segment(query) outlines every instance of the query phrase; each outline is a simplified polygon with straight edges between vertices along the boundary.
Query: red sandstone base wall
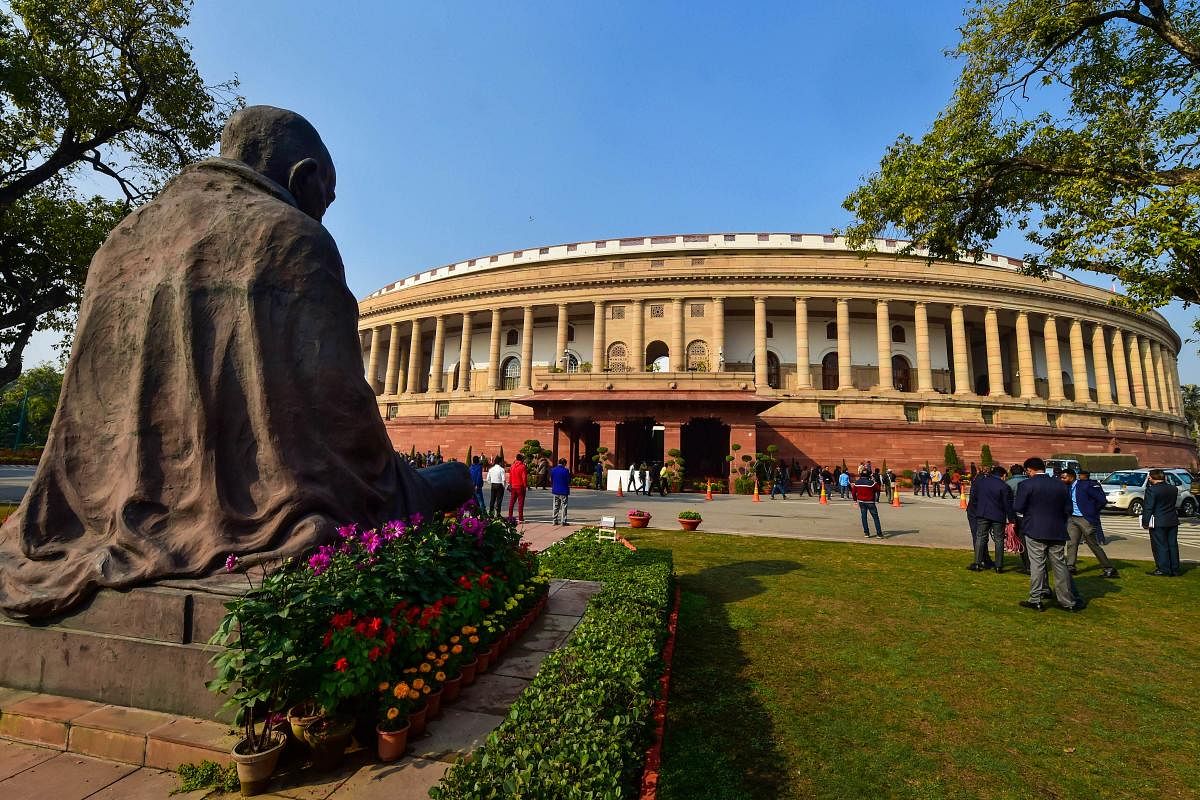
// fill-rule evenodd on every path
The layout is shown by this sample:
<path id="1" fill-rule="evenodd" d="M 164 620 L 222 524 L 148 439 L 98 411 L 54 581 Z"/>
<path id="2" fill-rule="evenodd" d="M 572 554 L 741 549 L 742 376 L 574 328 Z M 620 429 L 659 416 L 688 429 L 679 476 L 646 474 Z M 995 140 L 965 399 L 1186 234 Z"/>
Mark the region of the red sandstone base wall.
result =
<path id="1" fill-rule="evenodd" d="M 755 448 L 762 453 L 770 444 L 778 445 L 780 457 L 808 464 L 836 465 L 845 460 L 850 466 L 867 459 L 901 470 L 925 463 L 942 464 L 945 445 L 953 442 L 961 463 L 980 462 L 982 445 L 988 444 L 995 462 L 1007 466 L 1034 455 L 1045 458 L 1057 452 L 1112 453 L 1114 436 L 1108 433 L 1067 428 L 1053 430 L 1042 427 L 921 423 L 899 426 L 893 423 L 849 422 L 824 422 L 802 418 L 777 420 L 758 420 L 755 445 L 744 444 L 743 453 Z M 386 428 L 394 447 L 401 452 L 435 450 L 440 446 L 443 456 L 464 460 L 469 446 L 473 454 L 495 455 L 502 446 L 509 461 L 527 439 L 538 439 L 546 449 L 553 449 L 554 422 L 529 418 L 496 419 L 483 417 L 440 420 L 427 418 L 387 421 Z M 1122 453 L 1137 455 L 1142 466 L 1180 466 L 1198 469 L 1196 448 L 1186 439 L 1123 433 L 1114 437 Z"/>

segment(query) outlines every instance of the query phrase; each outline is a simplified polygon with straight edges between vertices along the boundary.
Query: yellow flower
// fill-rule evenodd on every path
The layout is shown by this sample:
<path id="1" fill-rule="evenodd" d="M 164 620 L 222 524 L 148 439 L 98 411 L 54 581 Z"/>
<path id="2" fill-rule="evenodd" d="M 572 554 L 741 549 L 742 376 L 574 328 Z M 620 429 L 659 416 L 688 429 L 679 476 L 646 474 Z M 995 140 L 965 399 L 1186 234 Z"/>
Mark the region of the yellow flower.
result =
<path id="1" fill-rule="evenodd" d="M 432 659 L 436 658 L 436 654 L 431 651 L 426 654 L 426 658 L 428 659 Z"/>
<path id="2" fill-rule="evenodd" d="M 421 696 L 419 692 L 414 690 L 409 692 L 408 696 L 410 700 L 418 700 Z"/>
<path id="3" fill-rule="evenodd" d="M 450 642 L 453 643 L 457 643 L 460 641 L 460 637 L 456 635 L 450 638 Z"/>
<path id="4" fill-rule="evenodd" d="M 468 640 L 470 644 L 477 644 L 479 641 L 479 637 L 475 636 L 476 635 L 471 635 Z"/>
<path id="5" fill-rule="evenodd" d="M 395 707 L 390 707 L 388 710 L 386 715 L 388 720 L 394 720 L 399 714 L 399 710 Z"/>
<path id="6" fill-rule="evenodd" d="M 432 668 L 428 662 L 425 662 L 420 665 L 420 673 L 428 673 Z"/>
<path id="7" fill-rule="evenodd" d="M 385 692 L 389 690 L 390 686 L 388 682 L 384 681 L 379 684 L 378 689 L 381 692 Z"/>
<path id="8" fill-rule="evenodd" d="M 425 681 L 420 678 L 416 678 L 412 683 L 412 689 L 420 689 L 425 686 Z"/>
<path id="9" fill-rule="evenodd" d="M 393 692 L 394 696 L 398 699 L 402 699 L 409 693 L 409 688 L 407 684 L 403 682 L 400 682 L 395 685 Z"/>
<path id="10" fill-rule="evenodd" d="M 469 626 L 463 626 L 461 629 L 461 633 L 464 634 L 468 634 L 471 632 Z"/>
<path id="11" fill-rule="evenodd" d="M 462 645 L 456 644 L 452 647 L 451 652 L 456 655 L 462 653 Z"/>
<path id="12" fill-rule="evenodd" d="M 445 672 L 439 671 L 434 674 L 435 681 L 442 682 L 446 681 L 446 677 Z"/>
<path id="13" fill-rule="evenodd" d="M 439 652 L 443 653 L 447 653 L 448 649 L 447 645 L 443 644 L 438 646 Z"/>
<path id="14" fill-rule="evenodd" d="M 448 659 L 448 656 L 441 656 L 436 663 L 439 667 L 444 665 Z"/>
<path id="15" fill-rule="evenodd" d="M 431 692 L 431 687 L 429 686 L 424 686 L 422 689 L 422 693 L 426 695 L 430 694 Z"/>

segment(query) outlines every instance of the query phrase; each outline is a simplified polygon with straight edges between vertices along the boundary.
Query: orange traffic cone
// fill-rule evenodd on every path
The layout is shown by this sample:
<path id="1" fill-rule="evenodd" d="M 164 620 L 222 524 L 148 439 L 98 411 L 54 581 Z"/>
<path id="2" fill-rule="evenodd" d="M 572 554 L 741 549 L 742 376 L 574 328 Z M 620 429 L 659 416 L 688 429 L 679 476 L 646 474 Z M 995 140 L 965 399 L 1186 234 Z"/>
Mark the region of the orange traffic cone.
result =
<path id="1" fill-rule="evenodd" d="M 959 508 L 965 510 L 968 506 L 968 492 L 964 487 L 960 492 L 960 501 Z"/>
<path id="2" fill-rule="evenodd" d="M 618 481 L 618 486 L 617 497 L 624 497 L 623 486 L 623 482 L 620 478 Z"/>
<path id="3" fill-rule="evenodd" d="M 706 491 L 706 500 L 709 501 L 713 500 L 712 490 L 711 486 L 711 482 L 708 481 Z"/>
<path id="4" fill-rule="evenodd" d="M 822 483 L 819 504 L 828 504 L 827 494 L 826 493 L 825 487 Z"/>
<path id="5" fill-rule="evenodd" d="M 893 490 L 893 499 L 891 505 L 896 508 L 901 507 L 900 492 L 899 488 L 897 485 Z"/>
<path id="6" fill-rule="evenodd" d="M 757 480 L 755 480 L 754 487 L 753 498 L 753 502 L 761 502 L 761 499 L 759 491 L 759 485 Z"/>

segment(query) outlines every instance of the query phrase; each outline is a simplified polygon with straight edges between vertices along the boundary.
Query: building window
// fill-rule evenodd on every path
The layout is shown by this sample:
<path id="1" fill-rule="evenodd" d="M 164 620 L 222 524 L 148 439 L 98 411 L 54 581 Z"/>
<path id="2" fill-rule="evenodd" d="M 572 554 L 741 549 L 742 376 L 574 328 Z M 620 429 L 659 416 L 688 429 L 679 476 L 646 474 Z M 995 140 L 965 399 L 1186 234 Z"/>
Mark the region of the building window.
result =
<path id="1" fill-rule="evenodd" d="M 505 346 L 516 346 L 519 342 L 519 333 L 515 328 L 507 330 L 505 337 Z"/>
<path id="2" fill-rule="evenodd" d="M 398 415 L 399 404 L 395 403 L 390 403 L 386 405 L 386 412 L 385 416 L 387 420 L 395 419 Z"/>
<path id="3" fill-rule="evenodd" d="M 575 342 L 575 330 L 573 325 L 568 324 L 567 329 L 567 342 Z"/>
<path id="4" fill-rule="evenodd" d="M 831 402 L 823 402 L 819 404 L 820 418 L 824 421 L 833 421 L 836 417 L 836 404 Z"/>
<path id="5" fill-rule="evenodd" d="M 705 309 L 704 304 L 690 304 L 690 318 L 703 318 Z"/>
<path id="6" fill-rule="evenodd" d="M 1049 427 L 1054 428 L 1058 428 L 1059 414 L 1055 413 L 1047 413 L 1047 420 Z"/>
<path id="7" fill-rule="evenodd" d="M 628 371 L 628 355 L 626 346 L 621 342 L 614 342 L 608 347 L 606 360 L 608 371 L 612 372 L 623 373 Z"/>
<path id="8" fill-rule="evenodd" d="M 665 304 L 650 304 L 650 318 L 664 318 L 665 314 Z"/>
<path id="9" fill-rule="evenodd" d="M 509 418 L 511 410 L 511 401 L 507 400 L 497 400 L 495 403 L 495 419 Z"/>
<path id="10" fill-rule="evenodd" d="M 983 424 L 988 425 L 993 425 L 995 422 L 995 409 L 990 407 L 985 407 L 981 409 L 981 413 Z"/>
<path id="11" fill-rule="evenodd" d="M 911 367 L 907 359 L 899 354 L 892 357 L 893 386 L 897 391 L 906 392 L 912 391 L 911 386 Z"/>
<path id="12" fill-rule="evenodd" d="M 835 321 L 832 321 L 826 324 L 826 339 L 832 341 L 837 340 L 837 325 Z"/>
<path id="13" fill-rule="evenodd" d="M 581 362 L 577 355 L 573 352 L 567 351 L 565 354 L 565 369 L 567 373 L 575 373 L 579 372 Z"/>
<path id="14" fill-rule="evenodd" d="M 835 390 L 839 388 L 839 374 L 838 355 L 836 350 L 824 356 L 821 363 L 822 379 L 822 389 L 827 390 Z"/>
<path id="15" fill-rule="evenodd" d="M 435 417 L 440 419 L 449 417 L 450 400 L 435 401 Z"/>
<path id="16" fill-rule="evenodd" d="M 891 337 L 893 342 L 898 343 L 906 343 L 906 334 L 904 328 L 899 325 L 892 326 Z"/>
<path id="17" fill-rule="evenodd" d="M 906 404 L 904 407 L 905 420 L 909 423 L 914 423 L 919 422 L 920 412 L 920 406 L 916 405 Z"/>
<path id="18" fill-rule="evenodd" d="M 1100 416 L 1100 422 L 1101 426 L 1107 430 L 1111 430 L 1111 418 L 1107 416 Z"/>
<path id="19" fill-rule="evenodd" d="M 697 258 L 691 258 L 691 266 L 701 266 L 705 264 L 705 260 L 702 256 Z"/>
<path id="20" fill-rule="evenodd" d="M 615 320 L 623 320 L 625 317 L 625 307 L 622 305 L 613 305 L 611 309 L 610 319 Z"/>
<path id="21" fill-rule="evenodd" d="M 774 338 L 773 322 L 768 320 L 766 323 L 766 337 L 769 339 Z"/>
<path id="22" fill-rule="evenodd" d="M 705 372 L 711 369 L 709 362 L 707 344 L 701 340 L 694 340 L 688 344 L 686 349 L 687 369 L 690 371 L 698 371 Z"/>
<path id="23" fill-rule="evenodd" d="M 502 390 L 512 390 L 516 389 L 520 373 L 520 362 L 518 358 L 514 356 L 510 356 L 502 362 L 501 369 L 502 380 L 501 385 Z"/>

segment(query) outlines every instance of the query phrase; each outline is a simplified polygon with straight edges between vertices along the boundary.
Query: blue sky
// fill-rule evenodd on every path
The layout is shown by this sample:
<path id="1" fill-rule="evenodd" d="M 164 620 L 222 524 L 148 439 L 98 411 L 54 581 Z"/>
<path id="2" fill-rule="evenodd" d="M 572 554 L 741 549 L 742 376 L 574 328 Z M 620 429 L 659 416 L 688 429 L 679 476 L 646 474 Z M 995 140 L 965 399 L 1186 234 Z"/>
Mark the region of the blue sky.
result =
<path id="1" fill-rule="evenodd" d="M 744 231 L 825 232 L 848 221 L 840 203 L 899 133 L 921 134 L 950 95 L 957 69 L 943 52 L 956 43 L 963 1 L 812 3 L 610 2 L 422 3 L 200 0 L 189 33 L 197 64 L 212 83 L 237 75 L 247 102 L 285 106 L 306 115 L 320 130 L 338 166 L 338 198 L 325 220 L 343 253 L 351 288 L 359 296 L 421 269 L 494 252 L 578 240 L 661 233 Z M 1200 382 L 1200 360 L 1190 343 L 1180 360 L 1183 382 Z M 1164 309 L 1180 335 L 1190 335 L 1192 310 Z M 1011 234 L 997 242 L 995 250 L 1018 257 L 1026 251 L 1023 240 Z"/>

